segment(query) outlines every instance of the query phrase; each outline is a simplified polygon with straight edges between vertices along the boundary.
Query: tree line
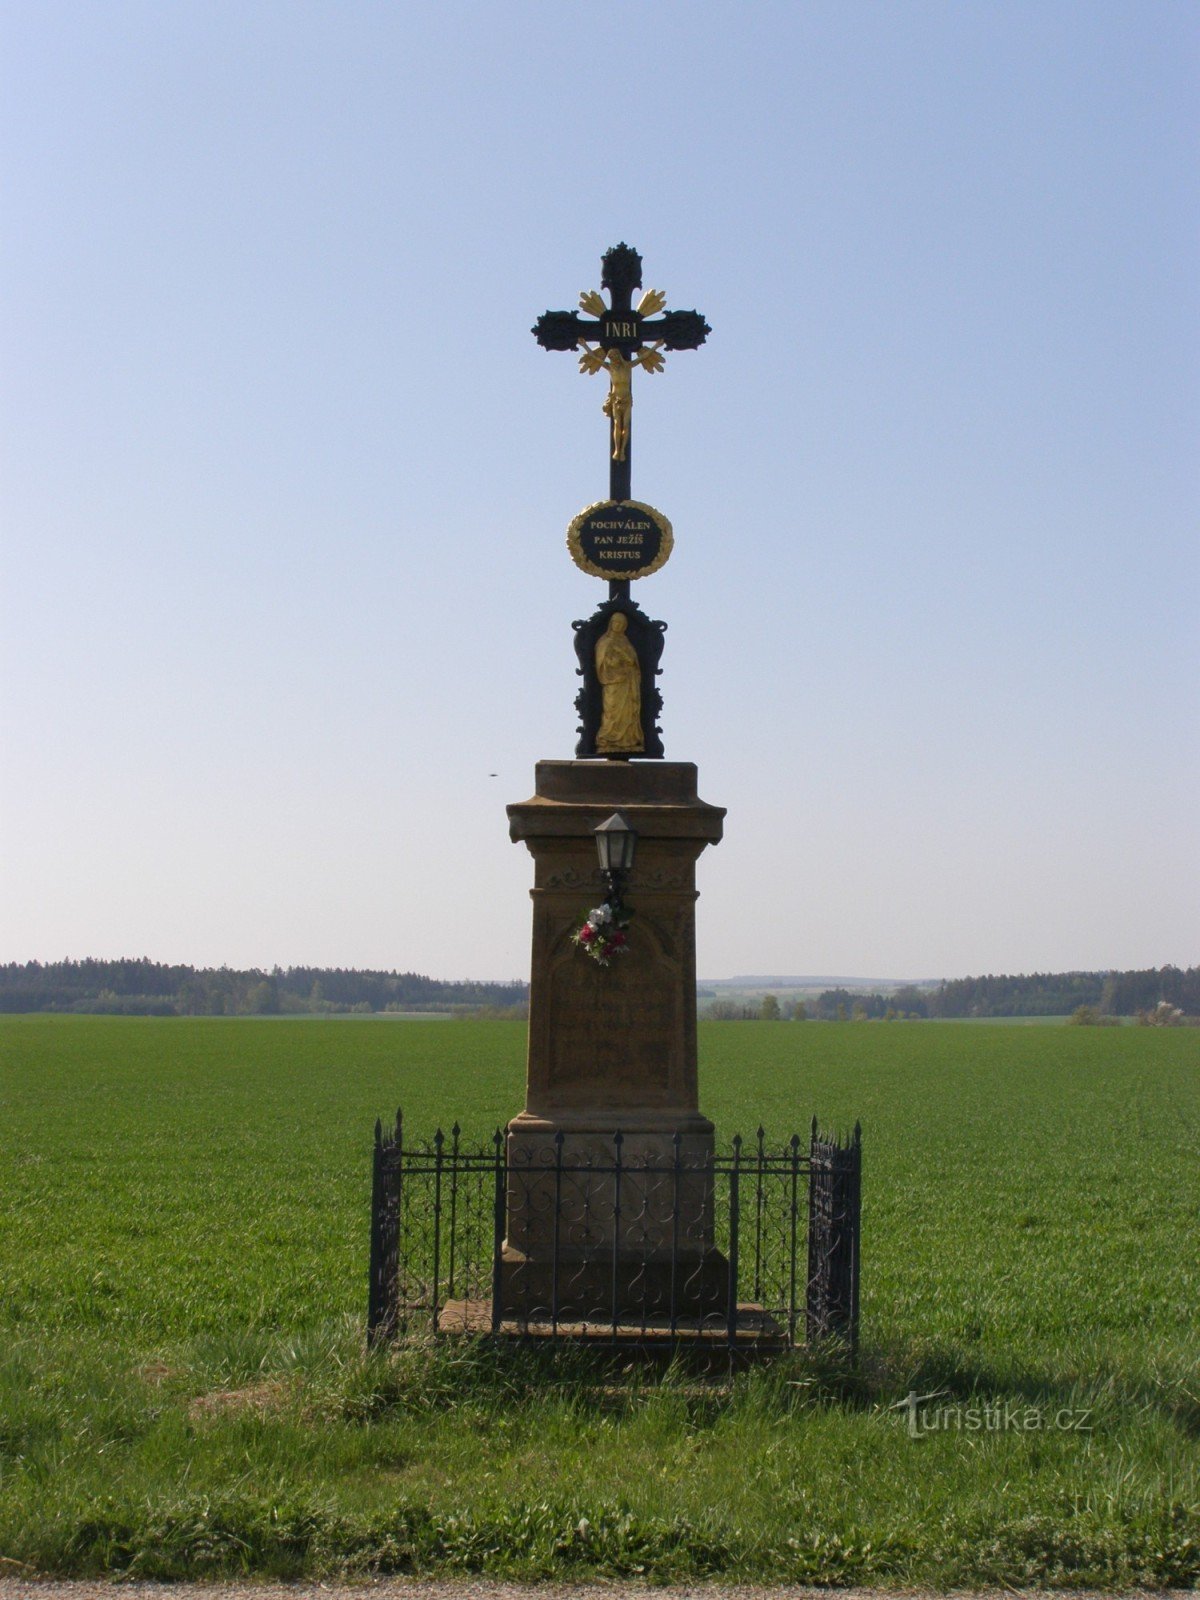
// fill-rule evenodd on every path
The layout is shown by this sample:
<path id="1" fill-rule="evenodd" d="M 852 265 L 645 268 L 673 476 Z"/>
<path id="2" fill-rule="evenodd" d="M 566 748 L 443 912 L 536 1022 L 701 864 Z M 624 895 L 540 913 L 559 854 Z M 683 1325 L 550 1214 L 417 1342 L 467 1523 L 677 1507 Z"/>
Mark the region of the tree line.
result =
<path id="1" fill-rule="evenodd" d="M 805 1020 L 848 1021 L 946 1018 L 950 1019 L 1055 1016 L 1073 1015 L 1084 1008 L 1098 1017 L 1147 1016 L 1163 1005 L 1190 1016 L 1200 1015 L 1200 968 L 1167 967 L 1125 971 L 990 975 L 949 980 L 928 988 L 908 984 L 888 993 L 860 993 L 841 987 L 824 990 L 814 1000 L 782 1003 L 769 993 L 755 1004 L 716 999 L 704 1014 L 712 1020 Z"/>
<path id="2" fill-rule="evenodd" d="M 411 972 L 295 967 L 270 969 L 196 968 L 189 965 L 171 965 L 138 959 L 11 963 L 0 967 L 0 1013 L 45 1011 L 135 1015 L 217 1015 L 332 1014 L 407 1011 L 488 1010 L 495 1015 L 513 1014 L 527 1003 L 528 987 L 526 983 L 446 982 Z"/>
<path id="3" fill-rule="evenodd" d="M 200 968 L 138 959 L 11 963 L 0 967 L 0 1013 L 48 1011 L 142 1015 L 241 1015 L 370 1013 L 392 1011 L 459 1011 L 506 1017 L 524 1016 L 529 998 L 527 983 L 448 982 L 411 972 L 302 967 L 264 969 Z M 1191 1016 L 1200 1015 L 1200 967 L 982 976 L 945 981 L 928 989 L 909 984 L 885 995 L 831 987 L 812 1000 L 783 1005 L 770 993 L 752 1005 L 715 999 L 705 1014 L 716 1020 L 891 1020 L 901 1018 L 969 1018 L 1070 1015 L 1085 1007 L 1100 1017 L 1147 1015 L 1163 1004 Z"/>
<path id="4" fill-rule="evenodd" d="M 1154 1009 L 1162 1001 L 1189 1014 L 1200 1014 L 1200 966 L 1183 969 L 1172 965 L 1156 968 L 1105 972 L 986 976 L 945 981 L 924 996 L 926 1016 L 947 1018 L 1066 1015 L 1083 1005 L 1094 1007 L 1100 1015 L 1129 1016 Z M 908 990 L 897 990 L 889 1000 L 897 1008 L 914 1009 L 917 997 Z"/>

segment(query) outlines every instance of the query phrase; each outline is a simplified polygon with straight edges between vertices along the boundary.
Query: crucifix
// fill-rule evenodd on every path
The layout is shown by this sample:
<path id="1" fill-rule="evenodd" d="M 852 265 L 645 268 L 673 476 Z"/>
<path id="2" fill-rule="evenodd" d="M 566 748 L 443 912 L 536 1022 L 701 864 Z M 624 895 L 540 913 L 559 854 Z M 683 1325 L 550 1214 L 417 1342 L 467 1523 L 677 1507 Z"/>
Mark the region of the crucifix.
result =
<path id="1" fill-rule="evenodd" d="M 580 350 L 579 367 L 585 373 L 607 372 L 610 386 L 602 409 L 610 421 L 609 497 L 614 503 L 632 500 L 630 448 L 633 368 L 640 366 L 650 375 L 663 369 L 663 352 L 699 348 L 711 330 L 703 316 L 695 311 L 663 311 L 666 295 L 654 288 L 644 293 L 634 309 L 632 302 L 633 291 L 642 287 L 642 261 L 637 251 L 622 243 L 608 250 L 602 258 L 601 285 L 610 294 L 607 306 L 601 293 L 591 290 L 580 295 L 580 309 L 596 320 L 585 319 L 576 311 L 546 311 L 531 330 L 540 345 L 547 350 Z M 629 598 L 629 580 L 611 579 L 610 599 Z"/>
<path id="2" fill-rule="evenodd" d="M 602 409 L 609 420 L 609 499 L 587 507 L 570 524 L 567 541 L 573 560 L 585 573 L 608 580 L 608 598 L 589 619 L 573 623 L 578 676 L 584 680 L 574 703 L 580 719 L 576 758 L 662 759 L 661 694 L 656 685 L 666 623 L 648 618 L 630 598 L 630 581 L 657 572 L 674 546 L 671 524 L 661 512 L 632 498 L 630 448 L 633 370 L 636 366 L 653 375 L 665 366 L 664 352 L 699 348 L 711 330 L 697 311 L 664 311 L 666 296 L 657 288 L 646 291 L 634 307 L 633 293 L 642 287 L 642 262 L 638 252 L 622 242 L 603 255 L 601 282 L 610 299 L 591 289 L 580 295 L 579 311 L 546 311 L 531 330 L 543 349 L 579 351 L 579 368 L 587 374 L 606 373 L 610 383 Z"/>

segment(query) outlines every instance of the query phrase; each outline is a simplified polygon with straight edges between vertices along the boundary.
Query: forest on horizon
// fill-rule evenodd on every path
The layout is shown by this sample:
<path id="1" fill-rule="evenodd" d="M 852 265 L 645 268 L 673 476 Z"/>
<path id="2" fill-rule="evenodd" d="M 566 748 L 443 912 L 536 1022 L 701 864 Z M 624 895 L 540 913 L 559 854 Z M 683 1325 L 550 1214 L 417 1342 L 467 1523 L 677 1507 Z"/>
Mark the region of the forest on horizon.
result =
<path id="1" fill-rule="evenodd" d="M 527 982 L 443 981 L 412 972 L 303 967 L 263 969 L 201 968 L 140 959 L 10 963 L 0 966 L 0 1013 L 51 1012 L 129 1015 L 281 1015 L 428 1012 L 519 1017 L 526 1012 L 529 989 Z M 1167 966 L 1140 970 L 979 976 L 948 980 L 926 987 L 907 985 L 880 994 L 833 987 L 808 1004 L 806 1015 L 825 1020 L 871 1020 L 877 1018 L 971 1018 L 1067 1015 L 1086 1005 L 1102 1016 L 1132 1016 L 1164 1002 L 1190 1015 L 1200 1014 L 1200 967 Z"/>

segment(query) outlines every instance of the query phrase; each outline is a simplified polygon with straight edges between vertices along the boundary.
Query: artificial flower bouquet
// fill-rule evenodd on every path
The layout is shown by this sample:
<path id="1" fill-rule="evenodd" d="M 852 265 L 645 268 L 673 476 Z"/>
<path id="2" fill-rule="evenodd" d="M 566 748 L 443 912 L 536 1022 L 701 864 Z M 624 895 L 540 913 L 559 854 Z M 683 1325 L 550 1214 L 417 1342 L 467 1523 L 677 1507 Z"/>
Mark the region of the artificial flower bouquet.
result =
<path id="1" fill-rule="evenodd" d="M 628 948 L 628 930 L 631 914 L 622 904 L 606 901 L 590 910 L 582 924 L 572 935 L 572 942 L 600 965 L 608 967 L 615 956 L 625 953 Z"/>

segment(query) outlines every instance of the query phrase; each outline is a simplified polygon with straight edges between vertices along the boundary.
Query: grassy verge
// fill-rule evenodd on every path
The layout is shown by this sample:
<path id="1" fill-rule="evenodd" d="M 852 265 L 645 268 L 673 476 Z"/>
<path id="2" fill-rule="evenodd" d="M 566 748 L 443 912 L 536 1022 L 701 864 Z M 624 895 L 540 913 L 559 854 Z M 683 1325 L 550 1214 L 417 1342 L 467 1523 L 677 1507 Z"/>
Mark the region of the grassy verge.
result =
<path id="1" fill-rule="evenodd" d="M 891 1398 L 898 1389 L 956 1386 L 963 1376 L 943 1353 L 871 1350 L 857 1373 L 799 1355 L 725 1381 L 617 1370 L 597 1359 L 450 1340 L 367 1356 L 358 1327 L 347 1323 L 291 1339 L 263 1335 L 203 1339 L 130 1367 L 80 1340 L 11 1348 L 0 1372 L 9 1471 L 0 1508 L 0 1553 L 34 1571 L 83 1576 L 105 1573 L 154 1578 L 476 1572 L 519 1578 L 640 1576 L 658 1582 L 706 1577 L 841 1584 L 1194 1586 L 1200 1578 L 1196 1403 L 1169 1382 L 1122 1388 L 1102 1373 L 1079 1373 L 1070 1389 L 1029 1373 L 1018 1397 L 1021 1416 L 1038 1409 L 1048 1422 L 1068 1405 L 1089 1431 L 930 1433 L 914 1439 Z"/>

